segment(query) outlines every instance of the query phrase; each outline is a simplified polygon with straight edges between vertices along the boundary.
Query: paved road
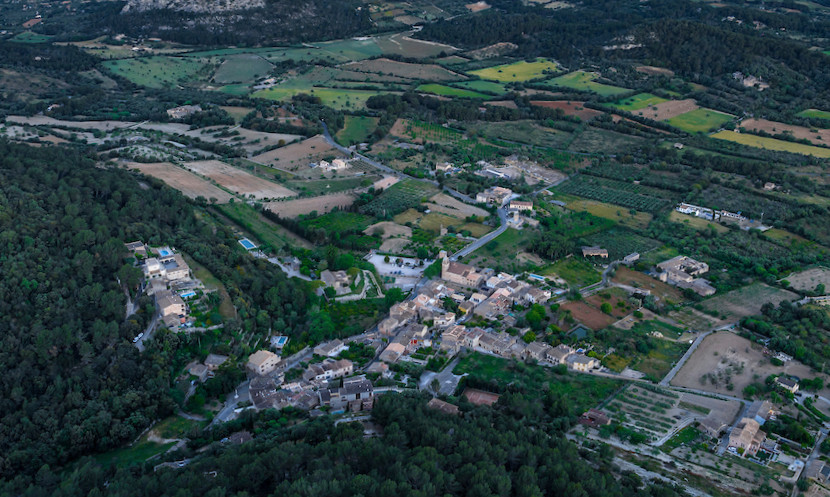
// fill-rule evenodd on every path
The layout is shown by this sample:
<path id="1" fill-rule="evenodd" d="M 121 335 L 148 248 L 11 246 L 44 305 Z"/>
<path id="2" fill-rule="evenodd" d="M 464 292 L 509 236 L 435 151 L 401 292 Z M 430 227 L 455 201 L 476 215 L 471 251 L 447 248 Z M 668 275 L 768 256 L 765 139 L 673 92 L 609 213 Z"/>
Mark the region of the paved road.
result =
<path id="1" fill-rule="evenodd" d="M 245 381 L 238 386 L 235 392 L 227 395 L 225 404 L 221 411 L 216 415 L 211 423 L 212 426 L 218 422 L 227 422 L 233 414 L 239 403 L 247 401 L 250 401 L 249 386 L 249 381 Z"/>
<path id="2" fill-rule="evenodd" d="M 422 375 L 419 381 L 419 389 L 423 391 L 427 390 L 431 392 L 431 383 L 436 379 L 439 383 L 439 393 L 450 395 L 453 393 L 463 375 L 454 375 L 452 372 L 460 360 L 456 357 L 440 372 L 425 371 Z"/>
<path id="3" fill-rule="evenodd" d="M 154 314 L 152 319 L 145 330 L 143 335 L 134 345 L 138 348 L 139 352 L 143 352 L 145 350 L 144 341 L 151 339 L 157 327 L 160 317 L 160 312 L 157 310 Z"/>
<path id="4" fill-rule="evenodd" d="M 507 219 L 507 209 L 503 207 L 497 210 L 500 222 L 500 226 L 496 229 L 488 233 L 471 244 L 460 250 L 451 256 L 451 260 L 456 260 L 461 257 L 465 257 L 494 239 L 503 233 L 508 228 Z"/>

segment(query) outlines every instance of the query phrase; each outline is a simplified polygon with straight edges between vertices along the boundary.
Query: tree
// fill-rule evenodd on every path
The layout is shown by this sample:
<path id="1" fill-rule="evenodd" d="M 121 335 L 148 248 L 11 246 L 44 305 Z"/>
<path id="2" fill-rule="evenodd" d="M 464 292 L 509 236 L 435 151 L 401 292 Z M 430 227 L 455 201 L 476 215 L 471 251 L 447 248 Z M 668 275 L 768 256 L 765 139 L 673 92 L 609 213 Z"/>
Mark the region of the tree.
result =
<path id="1" fill-rule="evenodd" d="M 600 307 L 602 312 L 610 315 L 611 314 L 613 309 L 612 308 L 611 304 L 608 302 L 603 302 Z"/>

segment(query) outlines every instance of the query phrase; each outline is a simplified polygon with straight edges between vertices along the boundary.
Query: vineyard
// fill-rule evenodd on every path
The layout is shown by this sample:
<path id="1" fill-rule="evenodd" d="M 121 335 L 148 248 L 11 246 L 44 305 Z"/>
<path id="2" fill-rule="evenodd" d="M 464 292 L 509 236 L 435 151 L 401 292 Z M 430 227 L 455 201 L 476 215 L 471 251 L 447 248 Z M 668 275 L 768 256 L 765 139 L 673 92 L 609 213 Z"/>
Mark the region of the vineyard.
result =
<path id="1" fill-rule="evenodd" d="M 654 213 L 670 205 L 668 200 L 642 194 L 632 191 L 626 187 L 638 187 L 638 189 L 647 189 L 638 185 L 631 185 L 609 180 L 601 180 L 597 178 L 587 178 L 583 176 L 577 176 L 558 187 L 558 192 L 575 195 L 586 198 L 616 204 L 631 209 Z"/>
<path id="2" fill-rule="evenodd" d="M 413 180 L 407 180 L 395 184 L 360 209 L 362 213 L 372 215 L 384 219 L 389 218 L 410 208 L 417 207 L 421 202 L 437 193 L 437 189 L 427 183 Z"/>

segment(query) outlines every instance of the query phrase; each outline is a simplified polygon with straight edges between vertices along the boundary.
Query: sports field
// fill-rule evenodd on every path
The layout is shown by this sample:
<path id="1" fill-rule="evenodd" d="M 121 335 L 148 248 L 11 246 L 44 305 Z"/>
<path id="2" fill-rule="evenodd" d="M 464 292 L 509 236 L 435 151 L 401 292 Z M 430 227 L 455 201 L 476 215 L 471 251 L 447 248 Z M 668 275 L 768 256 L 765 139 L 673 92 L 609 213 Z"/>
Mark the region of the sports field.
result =
<path id="1" fill-rule="evenodd" d="M 814 109 L 807 109 L 800 112 L 796 115 L 803 117 L 812 118 L 817 118 L 821 119 L 830 120 L 830 112 L 822 110 Z"/>
<path id="2" fill-rule="evenodd" d="M 450 96 L 459 98 L 480 99 L 487 99 L 493 97 L 474 91 L 460 88 L 456 88 L 438 84 L 425 84 L 417 87 L 417 91 L 443 96 Z"/>
<path id="3" fill-rule="evenodd" d="M 598 74 L 584 71 L 576 71 L 571 73 L 545 81 L 548 86 L 557 87 L 569 88 L 577 90 L 588 91 L 595 93 L 601 96 L 611 96 L 621 94 L 629 91 L 628 89 L 594 82 L 599 77 Z"/>
<path id="4" fill-rule="evenodd" d="M 227 57 L 219 67 L 213 77 L 213 81 L 219 84 L 224 84 L 246 82 L 250 82 L 268 75 L 273 65 L 258 55 L 252 54 L 241 54 Z"/>
<path id="5" fill-rule="evenodd" d="M 641 93 L 636 95 L 623 99 L 614 103 L 613 107 L 630 112 L 668 101 L 665 99 L 654 95 L 650 93 Z"/>
<path id="6" fill-rule="evenodd" d="M 153 88 L 167 88 L 176 86 L 196 78 L 200 73 L 206 70 L 209 66 L 199 61 L 188 58 L 176 57 L 155 56 L 127 59 L 109 60 L 102 62 L 102 66 L 109 71 L 125 78 L 138 85 Z"/>
<path id="7" fill-rule="evenodd" d="M 546 75 L 557 71 L 558 67 L 556 63 L 543 58 L 538 58 L 533 62 L 519 61 L 514 63 L 499 65 L 473 71 L 469 73 L 484 79 L 502 82 L 522 82 L 540 78 Z"/>
<path id="8" fill-rule="evenodd" d="M 733 116 L 713 110 L 704 108 L 699 108 L 672 118 L 667 121 L 670 125 L 690 133 L 705 133 L 716 130 L 733 119 Z"/>
<path id="9" fill-rule="evenodd" d="M 730 141 L 745 145 L 769 150 L 782 151 L 824 158 L 830 158 L 830 149 L 806 145 L 799 143 L 792 142 L 731 131 L 724 130 L 710 136 L 718 139 Z"/>
<path id="10" fill-rule="evenodd" d="M 377 126 L 378 118 L 362 116 L 354 116 L 346 115 L 344 128 L 337 132 L 336 137 L 338 142 L 346 146 L 366 141 Z"/>

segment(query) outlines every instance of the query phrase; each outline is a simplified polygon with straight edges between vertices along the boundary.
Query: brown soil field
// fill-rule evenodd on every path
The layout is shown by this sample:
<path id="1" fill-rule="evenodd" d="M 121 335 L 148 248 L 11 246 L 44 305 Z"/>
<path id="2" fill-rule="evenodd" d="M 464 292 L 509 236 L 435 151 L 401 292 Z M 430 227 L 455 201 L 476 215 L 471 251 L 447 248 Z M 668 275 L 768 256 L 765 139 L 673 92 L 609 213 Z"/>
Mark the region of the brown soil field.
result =
<path id="1" fill-rule="evenodd" d="M 216 160 L 189 162 L 185 163 L 184 167 L 200 175 L 210 178 L 229 190 L 246 197 L 252 196 L 257 199 L 271 199 L 295 196 L 295 192 L 277 184 L 253 175 L 245 171 Z"/>
<path id="2" fill-rule="evenodd" d="M 354 202 L 354 197 L 346 193 L 335 194 L 294 200 L 269 202 L 264 206 L 268 209 L 284 218 L 294 218 L 312 211 L 316 211 L 320 214 L 328 213 L 336 207 L 346 207 L 350 205 Z"/>
<path id="3" fill-rule="evenodd" d="M 604 299 L 599 295 L 606 292 L 602 291 L 586 299 L 587 303 L 596 308 L 599 309 L 603 303 L 607 302 L 611 304 L 612 308 L 611 314 L 614 318 L 619 319 L 625 317 L 635 309 L 628 303 L 626 299 L 618 295 L 611 295 L 609 299 Z M 624 302 L 625 307 L 621 308 L 616 306 L 620 302 Z"/>
<path id="4" fill-rule="evenodd" d="M 432 81 L 450 81 L 467 80 L 466 76 L 451 71 L 435 64 L 417 64 L 394 61 L 386 58 L 366 60 L 346 64 L 340 67 L 342 68 L 354 71 L 391 75 L 409 79 Z"/>
<path id="5" fill-rule="evenodd" d="M 407 125 L 408 121 L 399 117 L 395 122 L 390 130 L 389 135 L 402 138 L 407 136 Z M 417 137 L 412 143 L 423 143 L 423 139 Z"/>
<path id="6" fill-rule="evenodd" d="M 674 72 L 668 69 L 659 67 L 651 66 L 639 66 L 635 68 L 635 70 L 642 73 L 650 75 L 664 75 L 669 77 L 674 76 Z"/>
<path id="7" fill-rule="evenodd" d="M 704 302 L 703 306 L 707 309 L 716 311 L 726 317 L 724 321 L 736 320 L 743 317 L 759 314 L 763 305 L 769 302 L 777 306 L 782 300 L 798 300 L 799 296 L 793 292 L 769 286 L 762 283 L 756 283 L 731 291 L 725 294 L 717 295 Z"/>
<path id="8" fill-rule="evenodd" d="M 500 395 L 476 389 L 466 388 L 462 394 L 472 403 L 476 405 L 485 405 L 490 406 L 496 403 L 500 397 Z"/>
<path id="9" fill-rule="evenodd" d="M 614 282 L 650 291 L 659 301 L 671 300 L 673 302 L 678 303 L 684 300 L 681 292 L 676 288 L 640 272 L 632 270 L 624 266 L 619 266 L 612 280 Z"/>
<path id="10" fill-rule="evenodd" d="M 674 100 L 658 104 L 642 109 L 637 112 L 642 112 L 643 117 L 659 121 L 670 119 L 679 115 L 698 109 L 699 107 L 693 99 L 687 99 L 685 100 Z"/>
<path id="11" fill-rule="evenodd" d="M 385 176 L 377 181 L 371 186 L 375 189 L 385 189 L 390 187 L 396 183 L 401 179 L 395 176 Z"/>
<path id="12" fill-rule="evenodd" d="M 185 195 L 194 199 L 199 196 L 209 200 L 216 197 L 218 203 L 227 203 L 233 197 L 228 193 L 204 179 L 189 171 L 169 163 L 129 163 L 125 166 L 129 169 L 135 169 L 146 175 L 155 177 L 163 181 L 170 186 L 180 191 Z"/>
<path id="13" fill-rule="evenodd" d="M 484 218 L 489 217 L 489 212 L 477 207 L 469 205 L 443 193 L 439 193 L 431 198 L 429 203 L 426 204 L 430 209 L 439 212 L 462 219 L 465 219 L 470 216 L 478 216 Z"/>
<path id="14" fill-rule="evenodd" d="M 602 329 L 610 325 L 617 320 L 613 317 L 608 315 L 582 301 L 569 302 L 561 306 L 561 309 L 570 311 L 574 319 L 595 331 Z"/>
<path id="15" fill-rule="evenodd" d="M 603 114 L 602 112 L 584 107 L 584 102 L 576 101 L 531 101 L 530 104 L 537 106 L 554 109 L 561 109 L 565 115 L 578 117 L 583 120 L 588 120 L 592 118 Z"/>
<path id="16" fill-rule="evenodd" d="M 484 106 L 492 106 L 508 108 L 513 109 L 518 109 L 517 104 L 512 100 L 501 100 L 497 101 L 492 101 L 484 102 Z"/>
<path id="17" fill-rule="evenodd" d="M 762 131 L 772 135 L 781 134 L 787 132 L 798 139 L 804 139 L 808 140 L 812 143 L 821 146 L 830 146 L 830 129 L 818 129 L 812 130 L 806 127 L 792 125 L 761 119 L 746 119 L 741 122 L 739 126 L 751 131 Z"/>
<path id="18" fill-rule="evenodd" d="M 307 169 L 310 162 L 314 162 L 325 156 L 337 156 L 339 151 L 327 143 L 322 135 L 317 135 L 308 139 L 298 143 L 294 143 L 253 157 L 252 160 L 266 165 L 270 165 L 293 172 L 302 169 Z"/>
<path id="19" fill-rule="evenodd" d="M 467 4 L 465 6 L 469 11 L 473 13 L 482 11 L 490 8 L 490 5 L 483 1 Z"/>
<path id="20" fill-rule="evenodd" d="M 374 224 L 366 228 L 363 232 L 369 235 L 373 234 L 378 229 L 382 229 L 383 231 L 382 239 L 387 239 L 393 237 L 402 237 L 409 238 L 412 234 L 412 229 L 409 227 L 400 225 L 396 223 L 388 221 L 383 221 Z"/>
<path id="21" fill-rule="evenodd" d="M 789 282 L 791 287 L 797 290 L 814 290 L 818 284 L 824 284 L 827 289 L 830 289 L 830 269 L 823 267 L 817 267 L 800 272 L 791 274 L 784 278 Z"/>
<path id="22" fill-rule="evenodd" d="M 776 366 L 770 363 L 768 358 L 763 352 L 763 347 L 728 331 L 720 331 L 707 336 L 681 369 L 671 381 L 671 385 L 742 397 L 741 391 L 748 385 L 754 382 L 763 382 L 765 378 L 771 374 L 788 374 L 803 378 L 811 378 L 818 376 L 809 367 L 795 360 L 789 361 L 782 366 Z M 727 388 L 727 374 L 731 379 L 733 387 L 731 391 Z M 826 388 L 819 393 L 826 397 L 830 388 Z M 759 379 L 754 380 L 756 374 Z M 704 375 L 709 376 L 704 380 Z"/>

